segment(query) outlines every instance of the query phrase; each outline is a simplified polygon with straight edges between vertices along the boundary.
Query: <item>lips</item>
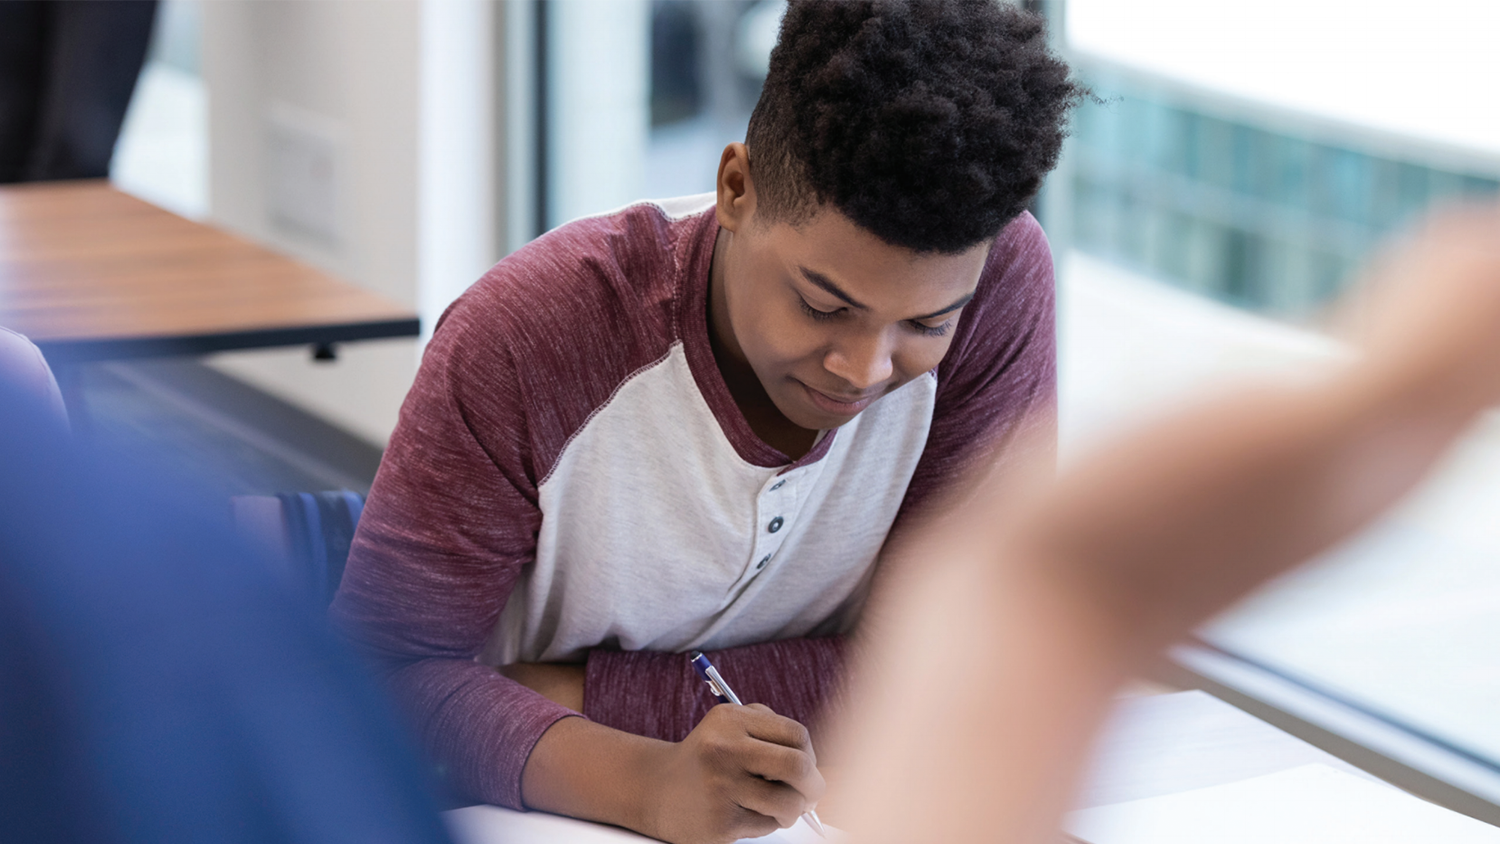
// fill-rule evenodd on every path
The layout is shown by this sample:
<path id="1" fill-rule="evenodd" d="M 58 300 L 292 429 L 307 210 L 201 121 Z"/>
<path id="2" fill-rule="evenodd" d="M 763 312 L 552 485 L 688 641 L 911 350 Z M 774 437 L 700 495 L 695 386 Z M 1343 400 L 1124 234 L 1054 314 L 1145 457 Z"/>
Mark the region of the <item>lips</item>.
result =
<path id="1" fill-rule="evenodd" d="M 799 385 L 803 387 L 812 403 L 826 413 L 841 416 L 852 416 L 858 414 L 877 398 L 878 394 L 867 395 L 854 398 L 828 394 L 811 387 L 799 381 Z"/>

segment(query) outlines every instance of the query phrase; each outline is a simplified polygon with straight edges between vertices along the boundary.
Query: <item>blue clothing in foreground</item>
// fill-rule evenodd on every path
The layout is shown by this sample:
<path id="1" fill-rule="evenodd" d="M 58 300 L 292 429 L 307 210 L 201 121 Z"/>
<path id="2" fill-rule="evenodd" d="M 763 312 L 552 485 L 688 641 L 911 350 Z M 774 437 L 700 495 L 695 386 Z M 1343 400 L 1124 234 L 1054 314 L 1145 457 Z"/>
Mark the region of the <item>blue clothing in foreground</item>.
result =
<path id="1" fill-rule="evenodd" d="M 237 546 L 223 502 L 196 500 L 183 482 L 158 477 L 149 469 L 76 451 L 54 419 L 0 382 L 0 841 L 173 842 L 440 842 L 448 839 L 419 773 L 418 760 L 388 704 L 358 664 L 333 641 L 314 607 L 291 596 Z"/>

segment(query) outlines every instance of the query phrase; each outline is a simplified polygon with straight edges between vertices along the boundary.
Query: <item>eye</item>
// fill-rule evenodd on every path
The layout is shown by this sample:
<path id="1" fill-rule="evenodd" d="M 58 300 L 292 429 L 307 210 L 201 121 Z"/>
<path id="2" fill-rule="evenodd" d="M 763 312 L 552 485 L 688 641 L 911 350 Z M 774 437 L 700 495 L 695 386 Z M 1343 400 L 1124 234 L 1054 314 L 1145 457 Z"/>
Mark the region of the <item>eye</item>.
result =
<path id="1" fill-rule="evenodd" d="M 831 318 L 844 309 L 840 308 L 831 311 L 824 311 L 813 308 L 803 297 L 797 296 L 798 302 L 802 310 L 811 318 L 817 321 L 823 321 Z"/>
<path id="2" fill-rule="evenodd" d="M 940 337 L 946 335 L 950 330 L 953 320 L 949 319 L 936 326 L 932 326 L 919 322 L 912 321 L 908 323 L 916 332 L 922 335 L 932 337 Z"/>

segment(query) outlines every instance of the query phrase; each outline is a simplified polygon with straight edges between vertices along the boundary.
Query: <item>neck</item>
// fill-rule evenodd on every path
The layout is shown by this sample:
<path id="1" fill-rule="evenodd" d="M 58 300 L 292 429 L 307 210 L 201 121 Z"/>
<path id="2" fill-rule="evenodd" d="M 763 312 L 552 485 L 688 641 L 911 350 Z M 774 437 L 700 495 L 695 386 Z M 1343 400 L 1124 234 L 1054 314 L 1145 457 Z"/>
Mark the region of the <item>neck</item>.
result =
<path id="1" fill-rule="evenodd" d="M 741 397 L 742 392 L 751 397 L 758 393 L 760 399 L 769 403 L 769 398 L 760 384 L 741 347 L 730 322 L 726 288 L 727 254 L 733 234 L 721 228 L 716 237 L 710 269 L 708 304 L 708 324 L 710 340 L 717 365 L 736 402 L 743 404 Z"/>
<path id="2" fill-rule="evenodd" d="M 745 355 L 733 329 L 729 315 L 727 286 L 728 262 L 727 256 L 734 234 L 721 228 L 716 238 L 710 271 L 707 320 L 710 343 L 717 367 L 732 398 L 751 429 L 762 440 L 794 460 L 806 454 L 816 440 L 817 432 L 799 427 L 786 418 L 768 395 Z"/>

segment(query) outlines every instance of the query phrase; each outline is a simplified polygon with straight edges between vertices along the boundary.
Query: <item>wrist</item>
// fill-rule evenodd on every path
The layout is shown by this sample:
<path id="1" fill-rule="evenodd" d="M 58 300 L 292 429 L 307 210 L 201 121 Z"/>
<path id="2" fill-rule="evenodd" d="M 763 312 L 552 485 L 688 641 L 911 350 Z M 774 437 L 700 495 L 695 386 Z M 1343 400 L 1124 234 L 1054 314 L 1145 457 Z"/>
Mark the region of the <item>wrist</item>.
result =
<path id="1" fill-rule="evenodd" d="M 624 808 L 627 819 L 623 825 L 653 837 L 661 838 L 663 813 L 673 809 L 669 804 L 671 789 L 665 774 L 671 763 L 671 751 L 677 746 L 673 743 L 659 740 L 643 739 L 633 748 L 627 776 L 630 790 Z"/>
<path id="2" fill-rule="evenodd" d="M 672 744 L 622 732 L 575 716 L 558 721 L 544 733 L 533 750 L 523 770 L 523 801 L 528 808 L 616 825 L 649 833 L 661 815 L 656 803 L 660 798 L 662 769 Z"/>

